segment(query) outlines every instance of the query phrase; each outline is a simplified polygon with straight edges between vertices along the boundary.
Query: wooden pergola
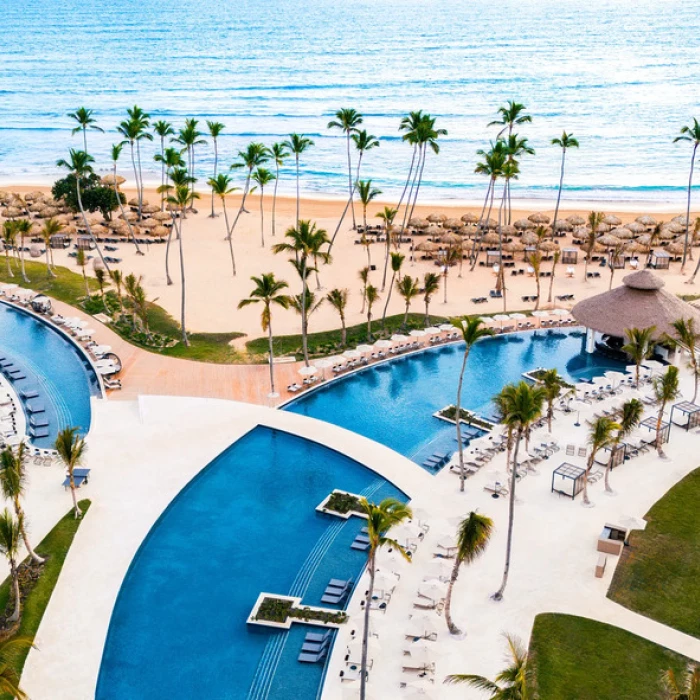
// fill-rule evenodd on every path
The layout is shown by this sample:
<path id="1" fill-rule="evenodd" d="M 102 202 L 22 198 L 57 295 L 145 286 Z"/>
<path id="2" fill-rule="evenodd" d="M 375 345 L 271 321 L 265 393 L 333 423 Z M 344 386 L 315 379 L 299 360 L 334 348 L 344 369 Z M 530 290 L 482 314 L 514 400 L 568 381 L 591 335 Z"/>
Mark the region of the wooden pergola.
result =
<path id="1" fill-rule="evenodd" d="M 551 492 L 570 497 L 572 500 L 583 490 L 586 470 L 579 466 L 564 462 L 553 471 L 552 476 Z"/>
<path id="2" fill-rule="evenodd" d="M 673 405 L 671 409 L 670 418 L 670 422 L 683 428 L 687 431 L 700 425 L 700 405 L 688 401 L 684 401 Z M 674 421 L 674 412 L 680 413 L 680 418 Z"/>

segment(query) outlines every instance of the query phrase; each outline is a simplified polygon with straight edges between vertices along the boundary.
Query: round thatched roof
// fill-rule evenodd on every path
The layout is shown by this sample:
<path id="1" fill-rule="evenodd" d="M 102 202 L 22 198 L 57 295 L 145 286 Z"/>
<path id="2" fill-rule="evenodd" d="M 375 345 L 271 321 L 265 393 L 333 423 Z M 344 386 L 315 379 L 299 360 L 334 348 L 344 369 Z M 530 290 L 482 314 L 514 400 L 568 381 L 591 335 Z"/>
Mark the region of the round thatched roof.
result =
<path id="1" fill-rule="evenodd" d="M 624 276 L 622 285 L 612 290 L 581 301 L 573 307 L 572 314 L 578 322 L 599 332 L 619 337 L 624 337 L 625 330 L 632 328 L 644 328 L 655 326 L 654 337 L 673 333 L 672 323 L 682 318 L 694 320 L 696 327 L 700 326 L 700 310 L 663 289 L 665 281 L 647 269 Z"/>
<path id="2" fill-rule="evenodd" d="M 478 216 L 470 212 L 467 213 L 461 216 L 461 221 L 465 223 L 466 224 L 473 224 L 478 222 Z"/>
<path id="3" fill-rule="evenodd" d="M 536 213 L 531 215 L 527 217 L 530 221 L 536 224 L 546 224 L 550 223 L 550 217 L 546 215 L 541 212 Z"/>

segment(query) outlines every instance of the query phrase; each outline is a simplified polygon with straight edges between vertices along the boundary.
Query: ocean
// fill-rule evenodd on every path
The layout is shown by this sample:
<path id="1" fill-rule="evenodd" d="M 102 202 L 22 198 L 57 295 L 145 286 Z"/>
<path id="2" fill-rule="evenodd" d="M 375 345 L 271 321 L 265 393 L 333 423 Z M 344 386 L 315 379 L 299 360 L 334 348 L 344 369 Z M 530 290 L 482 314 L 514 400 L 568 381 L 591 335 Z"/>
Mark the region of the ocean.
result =
<path id="1" fill-rule="evenodd" d="M 549 143 L 565 129 L 580 140 L 580 148 L 567 154 L 566 199 L 683 203 L 690 157 L 689 144 L 672 144 L 681 126 L 700 116 L 700 17 L 698 1 L 654 0 L 391 0 L 266 0 L 200 0 L 182 5 L 164 0 L 3 0 L 3 30 L 0 34 L 0 183 L 48 182 L 57 177 L 56 159 L 83 145 L 66 114 L 80 106 L 92 108 L 106 133 L 89 132 L 88 145 L 100 172 L 109 172 L 109 146 L 119 138 L 114 129 L 130 105 L 137 104 L 153 116 L 180 125 L 187 116 L 220 121 L 227 125 L 219 144 L 224 168 L 251 139 L 271 144 L 293 131 L 307 134 L 316 143 L 302 159 L 302 189 L 311 196 L 343 197 L 347 187 L 345 143 L 341 135 L 325 127 L 336 109 L 352 106 L 365 116 L 364 127 L 380 138 L 381 146 L 365 155 L 362 177 L 371 178 L 386 198 L 398 196 L 410 163 L 411 148 L 401 142 L 398 126 L 403 115 L 418 108 L 431 113 L 449 134 L 441 139 L 441 154 L 427 158 L 422 195 L 426 200 L 479 200 L 485 192 L 485 178 L 474 173 L 478 148 L 487 148 L 497 129 L 486 125 L 509 98 L 525 103 L 534 121 L 518 130 L 537 151 L 522 160 L 520 180 L 513 185 L 513 198 L 553 198 L 558 183 L 560 150 Z M 144 146 L 145 181 L 157 182 L 156 142 Z M 210 143 L 196 153 L 199 174 L 212 171 L 213 150 Z M 294 192 L 291 162 L 282 172 L 280 193 Z M 126 152 L 121 171 L 130 178 Z"/>

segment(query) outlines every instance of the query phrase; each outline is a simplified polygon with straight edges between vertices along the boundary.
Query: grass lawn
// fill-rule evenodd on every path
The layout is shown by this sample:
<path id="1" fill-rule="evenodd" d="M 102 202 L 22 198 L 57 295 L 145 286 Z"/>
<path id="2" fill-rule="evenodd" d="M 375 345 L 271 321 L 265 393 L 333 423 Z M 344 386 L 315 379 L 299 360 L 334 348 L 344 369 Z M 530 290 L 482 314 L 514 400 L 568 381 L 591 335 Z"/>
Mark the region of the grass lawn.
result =
<path id="1" fill-rule="evenodd" d="M 84 517 L 76 521 L 72 509 L 60 520 L 35 549 L 39 555 L 47 559 L 41 575 L 24 601 L 20 626 L 17 635 L 34 639 L 54 589 L 75 535 L 91 504 L 90 500 L 81 500 L 79 504 Z M 10 594 L 11 581 L 8 577 L 0 586 L 0 610 L 5 610 Z M 23 669 L 28 649 L 22 659 L 19 671 Z M 5 700 L 10 696 L 0 695 L 0 700 Z"/>
<path id="2" fill-rule="evenodd" d="M 64 267 L 55 267 L 56 278 L 48 277 L 45 264 L 27 259 L 25 263 L 25 270 L 30 281 L 27 285 L 22 279 L 19 264 L 15 265 L 11 257 L 11 268 L 15 277 L 10 277 L 7 273 L 7 268 L 3 253 L 0 262 L 0 282 L 10 282 L 15 283 L 22 287 L 28 287 L 38 292 L 44 293 L 59 300 L 74 306 L 79 306 L 78 299 L 85 297 L 85 283 L 78 266 L 72 271 Z M 92 291 L 96 291 L 98 287 L 97 282 L 92 278 L 88 277 L 88 283 Z"/>
<path id="3" fill-rule="evenodd" d="M 659 679 L 662 672 L 670 668 L 679 673 L 685 669 L 688 659 L 654 643 L 616 627 L 585 618 L 567 615 L 547 613 L 536 617 L 530 642 L 529 657 L 537 689 L 537 696 L 543 700 L 657 700 L 660 690 Z"/>
<path id="4" fill-rule="evenodd" d="M 700 469 L 696 469 L 667 492 L 650 510 L 646 516 L 648 524 L 644 531 L 634 531 L 617 567 L 608 595 L 614 601 L 634 611 L 695 637 L 700 637 L 700 618 L 698 611 L 700 596 L 700 524 L 698 520 L 698 505 L 700 501 Z"/>

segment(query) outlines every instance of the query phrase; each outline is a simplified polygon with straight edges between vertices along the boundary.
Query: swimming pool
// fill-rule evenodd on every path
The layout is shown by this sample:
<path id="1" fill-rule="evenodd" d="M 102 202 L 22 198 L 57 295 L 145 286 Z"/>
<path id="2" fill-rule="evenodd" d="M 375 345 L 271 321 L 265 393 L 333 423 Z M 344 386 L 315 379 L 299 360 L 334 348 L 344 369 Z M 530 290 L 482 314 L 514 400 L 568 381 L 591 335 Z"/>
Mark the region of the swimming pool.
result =
<path id="1" fill-rule="evenodd" d="M 33 444 L 42 447 L 52 447 L 59 431 L 64 427 L 77 426 L 84 434 L 88 431 L 91 419 L 90 396 L 100 396 L 99 380 L 86 359 L 70 341 L 44 321 L 22 310 L 0 302 L 0 355 L 27 377 L 13 382 L 16 392 L 34 390 L 40 395 L 28 401 L 34 409 L 43 406 L 44 410 L 32 415 L 23 401 L 29 427 L 33 415 L 35 422 L 48 422 L 46 429 L 49 435 L 32 439 Z"/>
<path id="2" fill-rule="evenodd" d="M 452 344 L 401 357 L 347 376 L 300 397 L 287 405 L 285 409 L 336 424 L 379 442 L 420 463 L 435 450 L 453 451 L 457 448 L 452 425 L 433 417 L 435 412 L 450 404 L 454 404 L 464 344 Z M 570 381 L 580 381 L 613 369 L 621 370 L 622 364 L 596 353 L 584 353 L 585 335 L 579 330 L 530 332 L 497 336 L 480 341 L 471 350 L 465 375 L 462 400 L 463 406 L 485 416 L 493 415 L 492 398 L 505 384 L 519 380 L 523 372 L 540 367 L 555 368 Z"/>
<path id="3" fill-rule="evenodd" d="M 96 695 L 97 700 L 132 700 L 212 698 L 306 700 L 317 697 L 323 678 L 322 665 L 298 663 L 297 659 L 307 628 L 295 624 L 288 633 L 246 625 L 246 619 L 261 591 L 300 596 L 306 604 L 317 604 L 330 578 L 358 579 L 367 555 L 349 548 L 362 523 L 355 518 L 344 521 L 315 512 L 315 508 L 335 487 L 363 494 L 376 501 L 388 496 L 405 497 L 395 487 L 355 461 L 313 442 L 279 431 L 257 427 L 212 461 L 173 501 L 154 526 L 130 566 L 116 602 L 103 655 Z"/>

